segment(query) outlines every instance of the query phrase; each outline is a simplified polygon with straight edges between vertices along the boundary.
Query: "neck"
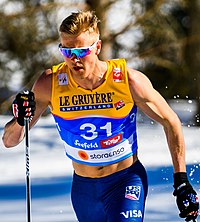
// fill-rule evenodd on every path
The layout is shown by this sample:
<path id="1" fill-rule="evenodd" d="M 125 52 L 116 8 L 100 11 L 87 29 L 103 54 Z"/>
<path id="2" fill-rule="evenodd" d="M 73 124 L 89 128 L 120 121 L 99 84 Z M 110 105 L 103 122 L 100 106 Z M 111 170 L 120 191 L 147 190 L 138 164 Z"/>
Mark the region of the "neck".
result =
<path id="1" fill-rule="evenodd" d="M 86 72 L 85 75 L 80 76 L 78 75 L 72 75 L 76 83 L 81 87 L 85 89 L 92 90 L 96 88 L 101 85 L 104 81 L 105 77 L 104 79 L 107 69 L 107 63 L 105 62 L 99 61 L 99 62 L 95 64 L 94 68 L 92 69 L 93 71 L 87 74 Z"/>

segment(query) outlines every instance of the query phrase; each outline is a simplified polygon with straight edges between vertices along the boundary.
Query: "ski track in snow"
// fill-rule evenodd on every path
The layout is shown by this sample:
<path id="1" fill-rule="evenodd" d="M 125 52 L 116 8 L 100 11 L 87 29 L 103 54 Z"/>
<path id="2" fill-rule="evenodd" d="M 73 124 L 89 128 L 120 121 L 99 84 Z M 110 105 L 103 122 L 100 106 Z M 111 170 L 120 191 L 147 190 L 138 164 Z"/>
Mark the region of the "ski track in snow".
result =
<path id="1" fill-rule="evenodd" d="M 41 118 L 37 124 L 30 132 L 30 169 L 32 200 L 32 222 L 73 222 L 77 221 L 70 201 L 70 194 L 72 174 L 73 170 L 69 159 L 65 157 L 64 148 L 54 124 L 51 116 Z M 138 124 L 139 158 L 146 168 L 149 181 L 149 191 L 146 205 L 145 222 L 165 221 L 172 222 L 185 221 L 179 218 L 175 200 L 172 194 L 173 190 L 173 182 L 172 178 L 173 170 L 169 153 L 164 133 L 161 126 L 156 124 L 150 125 L 142 124 Z M 0 222 L 26 222 L 26 205 L 25 168 L 25 152 L 24 154 L 25 144 L 23 142 L 13 149 L 5 149 L 0 140 L 0 171 L 1 175 L 0 182 Z M 200 193 L 199 181 L 200 177 L 200 154 L 199 156 L 200 146 L 199 140 L 200 132 L 200 128 L 194 127 L 185 127 L 183 129 L 187 150 L 187 169 L 189 177 L 197 192 Z M 2 136 L 4 124 L 12 117 L 4 116 L 0 116 L 0 131 Z"/>

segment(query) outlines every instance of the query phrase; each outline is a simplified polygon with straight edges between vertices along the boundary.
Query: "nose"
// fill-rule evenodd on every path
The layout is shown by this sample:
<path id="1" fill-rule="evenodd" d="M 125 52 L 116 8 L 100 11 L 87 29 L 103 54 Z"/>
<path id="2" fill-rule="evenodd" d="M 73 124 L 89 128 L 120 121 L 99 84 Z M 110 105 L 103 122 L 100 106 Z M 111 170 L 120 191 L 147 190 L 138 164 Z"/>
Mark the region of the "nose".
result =
<path id="1" fill-rule="evenodd" d="M 79 60 L 79 58 L 75 55 L 77 54 L 73 53 L 71 59 L 71 60 L 75 61 L 73 60 Z"/>

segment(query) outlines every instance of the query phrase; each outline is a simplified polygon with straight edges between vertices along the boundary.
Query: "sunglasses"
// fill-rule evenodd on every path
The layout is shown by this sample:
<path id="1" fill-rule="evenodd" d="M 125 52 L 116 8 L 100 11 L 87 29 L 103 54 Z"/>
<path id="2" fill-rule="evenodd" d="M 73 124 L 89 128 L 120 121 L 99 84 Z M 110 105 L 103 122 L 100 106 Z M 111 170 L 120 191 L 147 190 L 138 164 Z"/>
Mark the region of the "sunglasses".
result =
<path id="1" fill-rule="evenodd" d="M 95 41 L 92 45 L 88 47 L 72 48 L 68 48 L 62 47 L 61 42 L 59 45 L 59 50 L 63 56 L 68 57 L 66 58 L 71 58 L 73 55 L 74 53 L 77 58 L 82 58 L 90 54 L 92 50 L 96 45 L 99 40 L 98 38 L 97 41 Z"/>

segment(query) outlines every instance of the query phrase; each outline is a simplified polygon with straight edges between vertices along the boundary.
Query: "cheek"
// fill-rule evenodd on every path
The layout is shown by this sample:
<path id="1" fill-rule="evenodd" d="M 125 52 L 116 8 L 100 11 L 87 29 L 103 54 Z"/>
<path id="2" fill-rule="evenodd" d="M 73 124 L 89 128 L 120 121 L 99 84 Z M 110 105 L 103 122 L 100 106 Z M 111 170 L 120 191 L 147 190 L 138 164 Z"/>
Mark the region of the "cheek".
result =
<path id="1" fill-rule="evenodd" d="M 64 60 L 68 67 L 71 68 L 72 67 L 72 63 L 70 59 L 65 57 L 63 57 Z"/>
<path id="2" fill-rule="evenodd" d="M 85 59 L 84 59 L 83 63 L 85 67 L 85 69 L 92 69 L 90 68 L 94 67 L 96 59 L 95 61 L 94 57 L 91 57 L 89 56 Z"/>
<path id="3" fill-rule="evenodd" d="M 69 59 L 63 56 L 63 58 L 67 65 L 68 63 L 69 65 Z"/>

